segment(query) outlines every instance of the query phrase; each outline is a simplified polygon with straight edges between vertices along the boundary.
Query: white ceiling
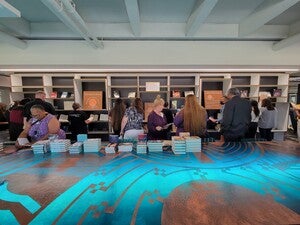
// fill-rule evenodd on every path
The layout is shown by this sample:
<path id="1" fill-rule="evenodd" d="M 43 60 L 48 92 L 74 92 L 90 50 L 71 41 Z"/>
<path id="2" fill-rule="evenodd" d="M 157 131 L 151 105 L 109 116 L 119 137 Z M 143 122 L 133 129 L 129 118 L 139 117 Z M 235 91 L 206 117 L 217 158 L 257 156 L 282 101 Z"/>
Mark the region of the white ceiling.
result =
<path id="1" fill-rule="evenodd" d="M 300 42 L 300 0 L 73 0 L 71 6 L 76 10 L 74 15 L 67 7 L 69 0 L 0 0 L 0 40 L 24 49 L 28 46 L 26 40 L 54 40 L 61 39 L 65 40 L 84 39 L 94 48 L 103 47 L 101 40 L 260 40 L 274 40 L 273 50 L 279 50 L 287 46 Z M 18 10 L 21 16 L 18 18 Z"/>

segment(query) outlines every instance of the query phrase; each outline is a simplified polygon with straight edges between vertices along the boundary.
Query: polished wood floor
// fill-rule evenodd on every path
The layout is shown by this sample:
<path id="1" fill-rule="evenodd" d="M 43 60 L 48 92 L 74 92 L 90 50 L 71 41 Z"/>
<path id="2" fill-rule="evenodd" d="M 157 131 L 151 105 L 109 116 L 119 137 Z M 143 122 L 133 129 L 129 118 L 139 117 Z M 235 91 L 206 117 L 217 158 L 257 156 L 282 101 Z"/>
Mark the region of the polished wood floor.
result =
<path id="1" fill-rule="evenodd" d="M 14 147 L 7 148 L 1 153 L 0 162 L 0 224 L 125 224 L 166 224 L 170 225 L 197 224 L 300 224 L 300 144 L 292 141 L 282 142 L 262 142 L 228 143 L 214 142 L 203 145 L 202 152 L 183 155 L 175 155 L 171 152 L 140 154 L 131 153 L 107 154 L 103 152 L 72 155 L 68 153 L 35 155 L 29 150 L 15 151 Z"/>

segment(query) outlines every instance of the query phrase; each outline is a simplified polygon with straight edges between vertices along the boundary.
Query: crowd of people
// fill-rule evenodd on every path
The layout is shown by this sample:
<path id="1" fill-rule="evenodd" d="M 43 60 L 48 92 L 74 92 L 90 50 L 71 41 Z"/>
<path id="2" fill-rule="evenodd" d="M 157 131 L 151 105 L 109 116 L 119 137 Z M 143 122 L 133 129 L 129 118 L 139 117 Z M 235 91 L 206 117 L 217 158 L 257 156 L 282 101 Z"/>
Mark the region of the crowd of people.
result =
<path id="1" fill-rule="evenodd" d="M 122 99 L 116 99 L 114 106 L 109 113 L 109 121 L 115 135 L 120 136 L 126 139 L 137 139 L 139 135 L 144 134 L 146 130 L 148 140 L 164 140 L 171 139 L 172 129 L 175 125 L 177 136 L 181 132 L 188 132 L 193 136 L 198 136 L 202 138 L 209 137 L 207 130 L 207 126 L 208 122 L 220 125 L 220 133 L 225 142 L 236 142 L 245 139 L 255 139 L 259 130 L 259 137 L 270 142 L 272 139 L 272 129 L 276 128 L 277 114 L 279 114 L 269 98 L 263 99 L 260 103 L 255 100 L 250 100 L 240 97 L 240 91 L 236 88 L 230 88 L 221 101 L 220 115 L 218 119 L 208 116 L 207 111 L 204 107 L 200 105 L 196 96 L 192 95 L 186 96 L 184 106 L 175 114 L 168 108 L 168 104 L 161 96 L 157 96 L 153 103 L 153 109 L 148 116 L 148 118 L 144 118 L 144 112 L 142 99 L 138 98 L 134 98 L 128 107 Z M 25 98 L 20 101 L 16 101 L 10 109 L 6 109 L 6 105 L 0 102 L 0 122 L 8 121 L 10 140 L 15 141 L 18 148 L 22 148 L 22 144 L 18 142 L 19 138 L 29 138 L 29 145 L 40 140 L 45 140 L 54 135 L 58 138 L 66 138 L 65 132 L 60 127 L 60 123 L 57 118 L 54 106 L 45 101 L 46 94 L 42 91 L 37 91 L 34 99 Z M 87 126 L 93 119 L 85 112 L 81 108 L 79 103 L 74 102 L 72 111 L 68 114 L 69 128 L 71 135 L 71 139 L 74 143 L 78 134 L 87 134 L 88 130 Z M 300 111 L 297 107 L 293 106 L 293 111 L 300 120 Z M 145 119 L 147 119 L 147 126 L 142 125 Z"/>

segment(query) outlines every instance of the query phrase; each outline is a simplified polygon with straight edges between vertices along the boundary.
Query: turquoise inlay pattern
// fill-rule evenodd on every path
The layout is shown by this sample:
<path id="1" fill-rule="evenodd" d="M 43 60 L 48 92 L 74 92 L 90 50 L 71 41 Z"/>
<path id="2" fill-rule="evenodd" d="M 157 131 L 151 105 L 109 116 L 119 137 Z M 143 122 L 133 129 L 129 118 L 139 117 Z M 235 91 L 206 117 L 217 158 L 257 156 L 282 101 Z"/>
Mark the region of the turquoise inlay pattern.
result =
<path id="1" fill-rule="evenodd" d="M 12 213 L 8 210 L 0 210 L 0 224 L 3 225 L 7 224 L 12 225 L 18 225 L 20 224 L 16 219 Z"/>
<path id="2" fill-rule="evenodd" d="M 202 153 L 189 153 L 185 155 L 174 155 L 170 152 L 154 153 L 137 155 L 132 153 L 123 153 L 116 156 L 108 156 L 94 154 L 92 158 L 90 153 L 80 156 L 74 156 L 55 154 L 49 155 L 41 161 L 40 157 L 35 158 L 39 163 L 31 162 L 32 167 L 27 167 L 31 157 L 23 158 L 27 165 L 22 172 L 34 175 L 42 173 L 46 176 L 53 173 L 67 178 L 79 174 L 79 181 L 67 188 L 48 204 L 40 208 L 36 202 L 32 203 L 27 202 L 26 208 L 32 213 L 41 208 L 33 217 L 29 224 L 33 225 L 42 224 L 96 224 L 160 224 L 164 200 L 178 187 L 184 184 L 188 185 L 193 182 L 203 183 L 208 182 L 222 182 L 241 187 L 264 196 L 270 196 L 278 203 L 299 214 L 300 210 L 300 175 L 299 171 L 300 165 L 300 156 L 261 149 L 256 143 L 229 143 L 219 146 L 210 144 L 204 147 Z M 2 200 L 7 201 L 12 198 L 11 193 L 1 191 L 0 195 Z M 72 166 L 66 165 L 64 170 L 56 170 L 66 163 L 73 162 Z M 106 157 L 110 157 L 109 161 L 102 162 Z M 0 190 L 6 190 L 6 184 Z M 21 159 L 16 159 L 21 166 Z M 19 200 L 23 205 L 25 200 Z"/>
<path id="3" fill-rule="evenodd" d="M 31 213 L 35 213 L 40 207 L 40 205 L 30 197 L 28 196 L 21 195 L 12 193 L 8 190 L 7 189 L 7 183 L 4 183 L 4 184 L 0 186 L 0 200 L 11 202 L 17 202 L 21 204 Z M 0 217 L 1 219 L 1 215 Z"/>

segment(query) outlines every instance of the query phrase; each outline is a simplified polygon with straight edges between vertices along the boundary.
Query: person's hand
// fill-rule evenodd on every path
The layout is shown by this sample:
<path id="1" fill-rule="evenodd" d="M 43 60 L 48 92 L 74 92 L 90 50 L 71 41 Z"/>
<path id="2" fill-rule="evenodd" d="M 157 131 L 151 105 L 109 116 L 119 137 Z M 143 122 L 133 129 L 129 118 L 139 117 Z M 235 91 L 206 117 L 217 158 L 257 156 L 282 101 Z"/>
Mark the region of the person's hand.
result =
<path id="1" fill-rule="evenodd" d="M 160 126 L 156 126 L 156 129 L 157 131 L 161 131 L 163 128 Z"/>
<path id="2" fill-rule="evenodd" d="M 16 149 L 19 150 L 27 148 L 30 148 L 32 146 L 30 145 L 32 144 L 28 143 L 24 145 L 20 145 L 18 141 L 16 141 L 15 144 Z"/>
<path id="3" fill-rule="evenodd" d="M 215 123 L 219 122 L 218 121 L 212 117 L 210 115 L 209 120 L 210 120 Z"/>

